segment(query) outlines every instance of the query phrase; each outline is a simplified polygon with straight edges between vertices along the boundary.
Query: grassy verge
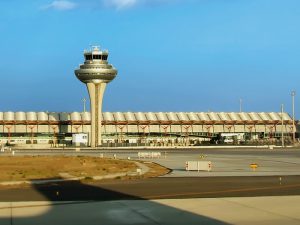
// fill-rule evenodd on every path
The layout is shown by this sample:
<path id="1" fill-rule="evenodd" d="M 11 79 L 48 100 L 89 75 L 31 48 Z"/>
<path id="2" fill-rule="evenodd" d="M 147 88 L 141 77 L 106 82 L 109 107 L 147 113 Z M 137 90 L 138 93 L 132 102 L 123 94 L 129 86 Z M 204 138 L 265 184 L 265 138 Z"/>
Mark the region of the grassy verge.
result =
<path id="1" fill-rule="evenodd" d="M 118 160 L 102 158 L 81 156 L 74 157 L 54 156 L 56 157 L 42 156 L 33 156 L 11 157 L 0 157 L 0 181 L 22 181 L 26 180 L 58 178 L 61 177 L 61 173 L 67 174 L 68 176 L 85 177 L 99 176 L 109 174 L 136 171 L 137 165 L 133 162 L 122 160 Z"/>

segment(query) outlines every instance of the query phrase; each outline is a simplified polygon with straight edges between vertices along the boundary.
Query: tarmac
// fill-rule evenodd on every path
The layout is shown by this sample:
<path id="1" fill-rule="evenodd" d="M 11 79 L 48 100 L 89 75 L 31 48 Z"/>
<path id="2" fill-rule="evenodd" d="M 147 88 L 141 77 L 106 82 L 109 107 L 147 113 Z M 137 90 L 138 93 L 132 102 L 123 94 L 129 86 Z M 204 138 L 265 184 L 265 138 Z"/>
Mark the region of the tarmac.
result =
<path id="1" fill-rule="evenodd" d="M 164 166 L 173 170 L 165 177 L 210 177 L 233 176 L 277 176 L 300 175 L 300 150 L 292 150 L 288 151 L 284 150 L 252 150 L 248 151 L 238 150 L 227 150 L 218 152 L 209 150 L 198 152 L 190 152 L 186 154 L 181 154 L 173 152 L 162 152 L 161 157 L 159 158 L 146 159 L 141 158 L 141 160 L 149 160 Z M 185 167 L 187 161 L 204 161 L 211 162 L 211 171 L 186 171 Z M 255 169 L 251 168 L 250 164 L 256 164 L 257 168 Z"/>
<path id="2" fill-rule="evenodd" d="M 141 198 L 124 200 L 118 199 L 113 200 L 75 201 L 48 201 L 4 202 L 0 203 L 0 225 L 12 224 L 16 225 L 35 224 L 56 224 L 73 225 L 86 224 L 90 225 L 99 224 L 111 225 L 134 224 L 158 224 L 162 225 L 187 224 L 227 225 L 231 224 L 248 225 L 258 224 L 269 225 L 300 225 L 300 195 L 293 195 L 289 196 L 287 191 L 286 195 L 280 196 L 238 197 L 222 197 L 198 198 L 194 197 L 186 198 L 146 199 Z M 166 176 L 174 179 L 187 177 L 215 177 L 216 181 L 227 176 L 236 177 L 240 176 L 244 177 L 275 176 L 277 183 L 281 185 L 281 176 L 300 175 L 300 151 L 296 150 L 285 151 L 281 150 L 252 150 L 224 151 L 205 150 L 186 153 L 161 151 L 161 157 L 140 159 L 142 161 L 152 161 L 172 169 L 171 173 Z M 212 161 L 212 171 L 185 171 L 185 161 Z M 134 160 L 138 159 L 137 153 L 129 152 L 111 152 L 101 152 L 106 157 L 111 157 L 114 153 L 119 158 L 130 158 Z M 254 170 L 249 167 L 255 162 L 259 167 Z M 272 195 L 273 190 L 266 189 L 266 195 Z M 91 154 L 98 155 L 99 151 Z M 77 154 L 87 154 L 82 152 Z"/>
<path id="3" fill-rule="evenodd" d="M 122 150 L 112 149 L 108 151 L 106 150 L 82 150 L 78 151 L 64 150 L 55 150 L 47 151 L 43 150 L 39 151 L 16 151 L 15 156 L 38 154 L 39 155 L 67 155 L 71 156 L 80 155 L 98 156 L 114 158 L 114 156 L 121 159 L 128 159 L 128 157 L 133 160 L 152 161 L 166 167 L 171 169 L 173 171 L 166 176 L 169 177 L 205 177 L 236 176 L 277 176 L 300 175 L 300 149 L 291 148 L 261 149 L 250 148 L 230 149 L 211 149 L 207 147 L 206 149 L 195 148 L 191 149 L 178 148 L 169 150 L 165 149 L 146 149 Z M 185 171 L 186 161 L 211 161 L 212 168 L 210 172 L 204 171 Z M 138 157 L 138 152 L 161 153 L 161 157 L 152 157 L 148 158 Z M 256 163 L 258 167 L 254 170 L 249 166 Z"/>
<path id="4" fill-rule="evenodd" d="M 91 202 L 24 202 L 0 203 L 0 225 L 30 225 L 34 224 L 53 225 L 80 225 L 84 224 L 93 225 L 99 224 L 112 225 L 135 224 L 164 225 L 187 224 L 191 225 L 195 224 L 210 225 L 227 225 L 231 224 L 248 225 L 258 224 L 269 225 L 280 225 L 284 224 L 293 225 L 300 225 L 300 196 L 279 196 L 277 197 L 255 197 L 233 198 L 206 198 L 184 199 L 141 200 L 126 200 Z"/>

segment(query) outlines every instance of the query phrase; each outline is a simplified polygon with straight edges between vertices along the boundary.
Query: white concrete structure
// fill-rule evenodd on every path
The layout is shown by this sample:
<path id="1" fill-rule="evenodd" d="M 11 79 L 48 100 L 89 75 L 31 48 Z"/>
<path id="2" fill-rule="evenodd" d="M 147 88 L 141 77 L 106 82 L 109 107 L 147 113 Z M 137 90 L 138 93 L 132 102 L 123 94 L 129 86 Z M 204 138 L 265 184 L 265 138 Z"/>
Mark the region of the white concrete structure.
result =
<path id="1" fill-rule="evenodd" d="M 84 133 L 76 133 L 72 135 L 72 141 L 73 145 L 78 146 L 87 146 L 88 144 L 88 135 Z"/>
<path id="2" fill-rule="evenodd" d="M 186 164 L 186 171 L 211 171 L 212 167 L 212 165 L 211 161 L 187 161 Z"/>
<path id="3" fill-rule="evenodd" d="M 75 73 L 78 79 L 84 83 L 86 83 L 89 94 L 90 99 L 91 115 L 91 132 L 90 134 L 91 138 L 90 143 L 91 147 L 96 147 L 102 145 L 101 134 L 101 122 L 102 104 L 103 96 L 106 86 L 106 84 L 113 80 L 117 74 L 117 70 L 111 65 L 107 61 L 108 55 L 108 51 L 101 51 L 97 46 L 93 46 L 91 50 L 84 52 L 85 62 L 81 65 L 79 69 L 75 70 Z"/>

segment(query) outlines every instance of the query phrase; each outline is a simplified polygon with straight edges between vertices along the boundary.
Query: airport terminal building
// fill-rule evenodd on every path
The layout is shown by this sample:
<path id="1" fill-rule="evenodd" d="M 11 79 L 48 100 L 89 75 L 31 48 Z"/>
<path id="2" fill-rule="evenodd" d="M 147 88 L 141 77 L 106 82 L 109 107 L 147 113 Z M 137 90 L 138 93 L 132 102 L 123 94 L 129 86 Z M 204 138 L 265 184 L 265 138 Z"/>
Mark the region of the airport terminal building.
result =
<path id="1" fill-rule="evenodd" d="M 282 139 L 286 143 L 290 143 L 296 132 L 293 119 L 287 113 L 265 112 L 258 113 L 254 112 L 162 112 L 102 112 L 102 100 L 106 87 L 116 76 L 118 72 L 116 68 L 108 62 L 108 50 L 101 50 L 99 46 L 93 46 L 83 52 L 84 61 L 74 72 L 77 78 L 86 85 L 90 100 L 90 112 L 70 112 L 0 112 L 0 144 L 25 146 L 38 145 L 46 147 L 51 146 L 92 146 L 90 147 L 107 146 L 115 147 L 122 146 L 182 146 L 216 144 L 279 144 Z"/>
<path id="2" fill-rule="evenodd" d="M 293 120 L 287 113 L 265 112 L 243 112 L 239 113 L 231 112 L 222 112 L 218 113 L 214 112 L 104 112 L 101 114 L 102 146 L 136 146 L 140 145 L 157 146 L 185 146 L 207 144 L 275 144 L 280 142 L 282 136 L 287 144 L 292 140 L 293 132 Z M 14 145 L 36 145 L 65 146 L 74 145 L 80 135 L 86 140 L 79 141 L 81 145 L 89 145 L 90 141 L 91 125 L 91 117 L 90 112 L 74 112 L 70 113 L 42 112 L 0 112 L 0 143 Z"/>

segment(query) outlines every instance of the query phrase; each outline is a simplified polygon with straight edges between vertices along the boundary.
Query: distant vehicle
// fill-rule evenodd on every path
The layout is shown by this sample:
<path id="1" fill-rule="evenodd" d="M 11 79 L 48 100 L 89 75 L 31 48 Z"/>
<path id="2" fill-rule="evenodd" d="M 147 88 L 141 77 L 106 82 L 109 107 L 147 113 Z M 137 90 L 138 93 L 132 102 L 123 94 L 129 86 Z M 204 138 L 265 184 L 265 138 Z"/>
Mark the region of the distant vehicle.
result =
<path id="1" fill-rule="evenodd" d="M 231 138 L 226 137 L 224 140 L 224 143 L 233 143 L 235 141 Z"/>
<path id="2" fill-rule="evenodd" d="M 242 141 L 244 141 L 244 133 L 221 133 L 221 136 L 223 143 L 227 144 L 240 143 Z"/>

